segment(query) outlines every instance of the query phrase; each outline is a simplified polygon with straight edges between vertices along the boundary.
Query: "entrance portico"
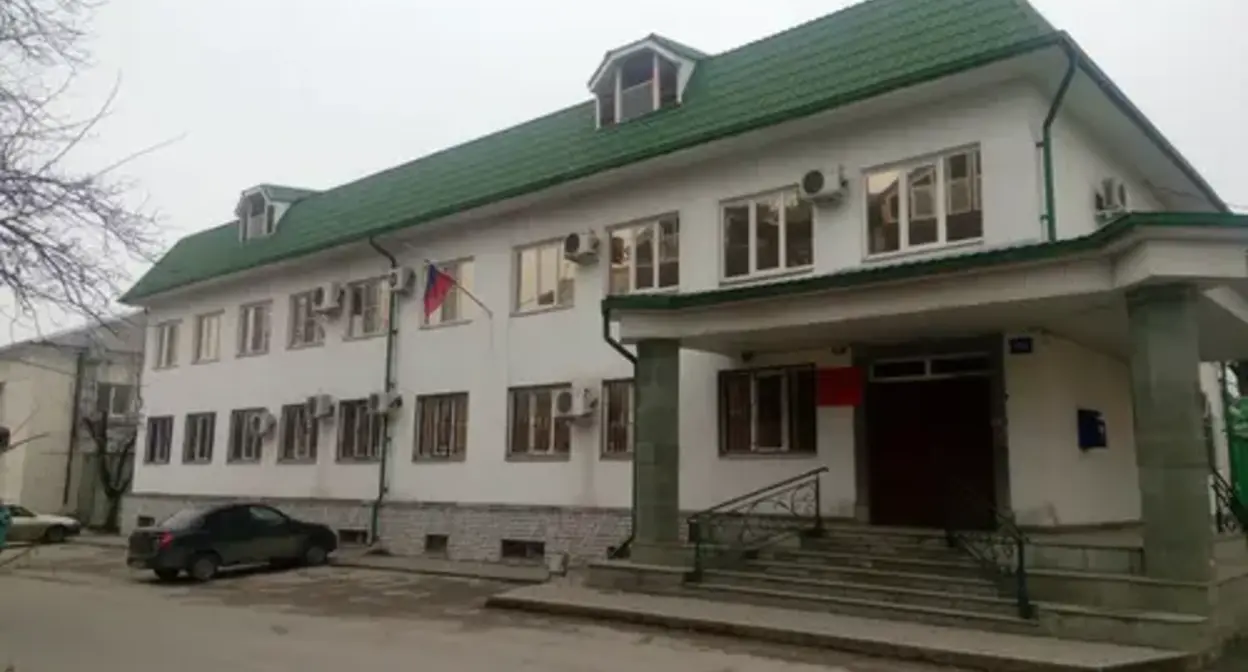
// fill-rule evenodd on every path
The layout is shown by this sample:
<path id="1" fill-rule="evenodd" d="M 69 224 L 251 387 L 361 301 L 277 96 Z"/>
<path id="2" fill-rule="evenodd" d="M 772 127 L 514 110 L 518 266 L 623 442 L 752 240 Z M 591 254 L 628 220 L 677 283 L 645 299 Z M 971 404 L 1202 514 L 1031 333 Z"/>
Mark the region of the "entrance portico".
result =
<path id="1" fill-rule="evenodd" d="M 879 466 L 891 458 L 928 477 L 934 474 L 906 447 L 925 438 L 947 453 L 949 444 L 984 446 L 944 458 L 970 482 L 991 486 L 989 501 L 1001 513 L 1040 515 L 1016 509 L 1039 475 L 1013 467 L 1017 438 L 1048 430 L 1062 442 L 1050 450 L 1075 450 L 1076 411 L 1054 408 L 1031 428 L 1014 426 L 1021 403 L 1051 404 L 1079 382 L 1034 383 L 1005 360 L 1008 343 L 1015 339 L 1053 340 L 1120 375 L 1134 458 L 1139 505 L 1120 506 L 1142 524 L 1146 573 L 1153 578 L 1200 582 L 1209 581 L 1213 539 L 1209 491 L 1210 458 L 1206 449 L 1198 364 L 1248 357 L 1248 266 L 1244 261 L 1248 230 L 1234 216 L 1164 214 L 1126 216 L 1086 238 L 905 262 L 882 262 L 824 276 L 680 295 L 616 297 L 605 302 L 624 342 L 637 345 L 637 467 L 634 491 L 636 559 L 658 561 L 671 555 L 646 551 L 676 544 L 681 530 L 679 483 L 679 367 L 674 365 L 681 349 L 708 351 L 739 358 L 748 354 L 815 349 L 847 351 L 866 375 L 882 361 L 958 354 L 988 358 L 986 371 L 929 378 L 951 382 L 884 389 L 884 380 L 871 381 L 854 425 L 857 518 L 875 523 L 934 521 L 907 520 L 916 509 L 893 497 L 882 503 L 881 486 L 911 497 L 947 497 L 949 491 L 934 487 L 915 492 L 896 477 L 903 471 Z M 923 409 L 921 421 L 912 414 L 872 422 L 872 404 Z M 961 418 L 931 439 L 938 418 Z M 1061 375 L 1042 366 L 1028 374 L 1054 379 Z M 967 526 L 982 524 L 964 511 Z"/>

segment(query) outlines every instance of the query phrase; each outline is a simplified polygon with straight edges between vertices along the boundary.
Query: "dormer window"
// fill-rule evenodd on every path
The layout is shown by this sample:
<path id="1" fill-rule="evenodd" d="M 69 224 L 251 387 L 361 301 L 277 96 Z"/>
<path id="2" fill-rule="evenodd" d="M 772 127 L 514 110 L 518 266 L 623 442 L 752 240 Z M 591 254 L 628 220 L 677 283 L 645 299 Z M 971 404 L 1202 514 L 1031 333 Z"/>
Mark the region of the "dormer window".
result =
<path id="1" fill-rule="evenodd" d="M 251 239 L 270 235 L 275 231 L 274 207 L 268 203 L 263 193 L 258 192 L 249 195 L 244 198 L 240 208 L 240 223 L 243 229 L 243 239 Z"/>
<path id="2" fill-rule="evenodd" d="M 254 187 L 243 192 L 235 210 L 239 231 L 239 236 L 242 241 L 267 237 L 274 234 L 285 212 L 298 201 L 314 194 L 313 190 L 265 184 Z"/>
<path id="3" fill-rule="evenodd" d="M 589 84 L 596 97 L 598 125 L 602 127 L 622 123 L 681 102 L 684 88 L 692 74 L 695 63 L 705 56 L 698 51 L 654 35 L 638 42 L 608 53 Z"/>

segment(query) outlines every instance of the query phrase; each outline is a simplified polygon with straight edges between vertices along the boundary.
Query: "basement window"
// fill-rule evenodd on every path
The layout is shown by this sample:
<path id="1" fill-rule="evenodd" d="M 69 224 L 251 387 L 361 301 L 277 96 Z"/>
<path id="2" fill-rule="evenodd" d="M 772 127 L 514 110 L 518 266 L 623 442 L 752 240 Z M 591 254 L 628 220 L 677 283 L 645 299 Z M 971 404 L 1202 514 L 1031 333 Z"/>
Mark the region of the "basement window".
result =
<path id="1" fill-rule="evenodd" d="M 544 542 L 539 541 L 525 540 L 503 539 L 501 543 L 500 555 L 502 559 L 535 562 L 545 561 L 545 547 Z"/>
<path id="2" fill-rule="evenodd" d="M 449 541 L 449 535 L 445 534 L 425 534 L 425 540 L 424 551 L 426 555 L 439 556 L 445 557 L 448 553 Z"/>
<path id="3" fill-rule="evenodd" d="M 363 546 L 368 544 L 368 530 L 361 528 L 338 528 L 337 532 L 339 543 L 344 546 Z"/>

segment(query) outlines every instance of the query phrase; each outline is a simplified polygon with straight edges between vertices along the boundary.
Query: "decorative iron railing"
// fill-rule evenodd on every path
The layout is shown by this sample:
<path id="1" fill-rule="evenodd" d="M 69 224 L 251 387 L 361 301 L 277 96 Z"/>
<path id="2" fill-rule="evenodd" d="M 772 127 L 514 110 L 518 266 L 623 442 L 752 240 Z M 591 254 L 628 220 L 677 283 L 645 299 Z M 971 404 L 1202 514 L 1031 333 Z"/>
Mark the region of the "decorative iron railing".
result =
<path id="1" fill-rule="evenodd" d="M 1248 508 L 1239 497 L 1230 483 L 1215 469 L 1211 469 L 1211 481 L 1215 504 L 1214 520 L 1216 529 L 1219 533 L 1241 533 L 1248 532 Z"/>
<path id="2" fill-rule="evenodd" d="M 1027 537 L 1017 526 L 1012 517 L 1003 514 L 992 504 L 973 494 L 955 489 L 950 494 L 961 499 L 961 503 L 981 508 L 983 513 L 992 515 L 991 529 L 960 529 L 953 521 L 946 525 L 946 539 L 949 546 L 960 550 L 973 558 L 993 579 L 1004 593 L 1013 595 L 1017 604 L 1019 617 L 1030 620 L 1036 618 L 1036 610 L 1030 598 L 1026 561 Z M 948 520 L 955 521 L 957 516 L 948 516 Z"/>
<path id="3" fill-rule="evenodd" d="M 798 535 L 818 535 L 822 529 L 820 476 L 829 469 L 821 467 L 767 486 L 724 502 L 693 515 L 687 520 L 689 541 L 694 545 L 694 566 L 690 579 L 697 580 L 708 567 L 730 564 L 747 558 L 762 548 L 783 538 Z"/>

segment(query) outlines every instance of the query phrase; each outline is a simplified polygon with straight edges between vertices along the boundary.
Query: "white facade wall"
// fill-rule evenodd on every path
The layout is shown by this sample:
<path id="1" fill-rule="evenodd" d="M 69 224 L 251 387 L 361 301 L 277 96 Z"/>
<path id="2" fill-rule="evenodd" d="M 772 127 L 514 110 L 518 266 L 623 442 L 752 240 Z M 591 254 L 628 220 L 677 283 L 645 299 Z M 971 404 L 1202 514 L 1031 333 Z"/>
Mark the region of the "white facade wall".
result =
<path id="1" fill-rule="evenodd" d="M 865 263 L 865 205 L 860 172 L 956 147 L 979 144 L 983 169 L 984 247 L 1041 239 L 1040 161 L 1034 133 L 1050 102 L 1028 84 L 1013 83 L 921 107 L 904 114 L 845 125 L 732 160 L 720 160 L 554 204 L 432 234 L 411 233 L 410 243 L 386 243 L 406 265 L 420 268 L 423 260 L 473 259 L 473 292 L 493 311 L 493 319 L 469 304 L 471 323 L 430 329 L 421 328 L 419 295 L 403 302 L 399 319 L 397 373 L 405 403 L 393 428 L 388 500 L 624 509 L 631 504 L 631 464 L 601 459 L 600 423 L 575 430 L 568 461 L 512 462 L 505 459 L 508 387 L 629 377 L 631 367 L 603 341 L 600 308 L 607 272 L 605 261 L 580 269 L 572 308 L 519 316 L 511 315 L 515 247 L 670 212 L 680 212 L 682 293 L 721 287 L 720 202 L 791 186 L 806 170 L 845 165 L 853 195 L 843 206 L 818 209 L 815 224 L 815 273 L 831 273 Z M 149 353 L 154 349 L 155 324 L 181 320 L 177 368 L 144 371 L 145 414 L 176 416 L 170 465 L 138 465 L 133 491 L 148 494 L 370 500 L 378 494 L 378 464 L 338 464 L 333 428 L 323 429 L 316 465 L 276 464 L 277 442 L 269 440 L 260 464 L 226 464 L 229 410 L 261 405 L 273 411 L 318 392 L 346 400 L 382 389 L 385 339 L 344 340 L 345 320 L 330 323 L 324 346 L 288 350 L 290 295 L 328 281 L 346 282 L 380 274 L 387 268 L 384 258 L 362 246 L 336 256 L 281 267 L 197 292 L 181 292 L 149 308 Z M 1130 519 L 1138 514 L 1125 365 L 1071 344 L 1056 343 L 1027 359 L 1007 358 L 1014 506 L 1038 524 L 1059 524 Z M 851 409 L 819 409 L 819 454 L 810 457 L 722 458 L 718 455 L 716 370 L 737 364 L 725 356 L 685 351 L 681 367 L 681 504 L 695 510 L 819 465 L 831 468 L 823 494 L 827 513 L 848 516 L 854 511 L 853 416 Z M 1092 227 L 1091 189 L 1111 164 L 1063 118 L 1055 134 L 1062 236 L 1087 234 Z M 465 461 L 443 463 L 412 462 L 415 394 L 469 391 L 470 427 Z M 273 335 L 268 355 L 237 357 L 239 306 L 259 300 L 273 300 Z M 181 464 L 185 414 L 200 411 L 217 412 L 215 457 L 209 465 Z M 1110 422 L 1111 449 L 1082 455 L 1074 443 L 1074 407 L 1085 402 L 1103 410 Z M 223 310 L 221 362 L 190 364 L 194 315 Z M 835 365 L 849 358 L 826 351 L 775 358 Z"/>

